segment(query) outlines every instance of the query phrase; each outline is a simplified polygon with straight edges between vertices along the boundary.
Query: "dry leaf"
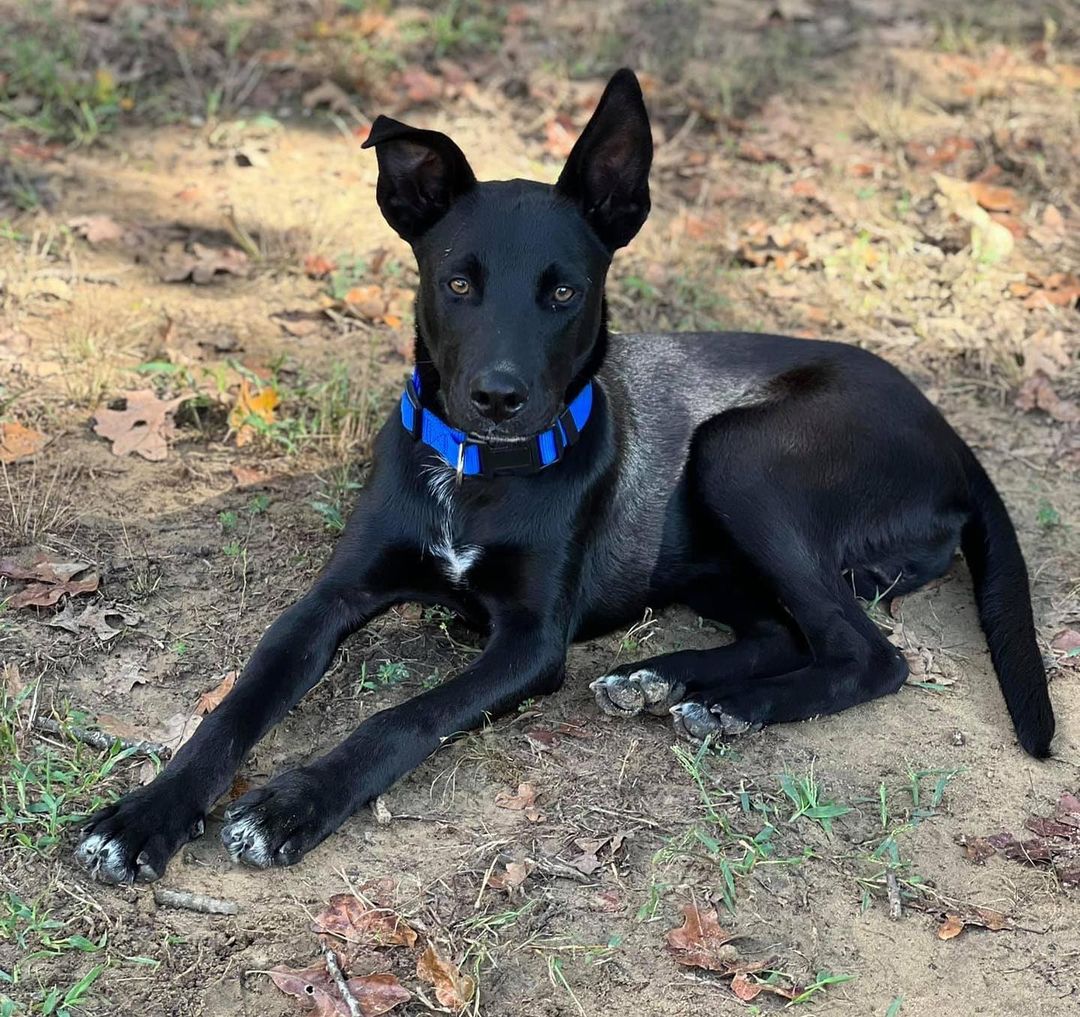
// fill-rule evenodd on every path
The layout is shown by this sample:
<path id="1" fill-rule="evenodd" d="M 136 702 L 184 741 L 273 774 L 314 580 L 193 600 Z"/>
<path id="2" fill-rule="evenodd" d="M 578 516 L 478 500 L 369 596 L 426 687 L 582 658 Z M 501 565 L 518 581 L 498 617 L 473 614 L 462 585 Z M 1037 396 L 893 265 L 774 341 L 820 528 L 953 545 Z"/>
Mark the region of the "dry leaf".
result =
<path id="1" fill-rule="evenodd" d="M 992 219 L 989 214 L 977 201 L 972 191 L 972 184 L 934 172 L 933 178 L 943 198 L 942 204 L 955 215 L 971 225 L 971 239 L 972 255 L 982 261 L 993 263 L 1003 260 L 1013 251 L 1014 239 L 1009 229 Z"/>
<path id="2" fill-rule="evenodd" d="M 371 321 L 378 321 L 386 311 L 386 300 L 381 286 L 374 284 L 352 287 L 344 296 L 344 302 L 352 309 Z"/>
<path id="3" fill-rule="evenodd" d="M 475 979 L 471 975 L 461 973 L 455 965 L 440 952 L 434 943 L 430 943 L 418 961 L 416 971 L 417 977 L 434 986 L 436 998 L 440 1004 L 457 1012 L 463 1009 L 473 997 L 476 987 Z"/>
<path id="4" fill-rule="evenodd" d="M 44 434 L 16 422 L 5 422 L 0 424 L 0 463 L 11 463 L 19 459 L 36 454 L 48 443 L 48 437 Z"/>
<path id="5" fill-rule="evenodd" d="M 794 999 L 799 993 L 799 988 L 763 981 L 754 981 L 749 978 L 749 972 L 743 971 L 737 971 L 734 976 L 731 983 L 731 988 L 734 994 L 741 1000 L 748 1002 L 753 1000 L 763 993 L 775 995 L 790 1000 Z"/>
<path id="6" fill-rule="evenodd" d="M 1046 329 L 1040 329 L 1022 343 L 1024 360 L 1023 371 L 1026 377 L 1042 372 L 1048 377 L 1055 377 L 1071 366 L 1073 359 L 1066 346 L 1065 334 L 1061 329 L 1051 332 Z"/>
<path id="7" fill-rule="evenodd" d="M 1012 188 L 997 186 L 981 181 L 973 181 L 968 185 L 972 196 L 979 205 L 988 211 L 995 212 L 1007 212 L 1020 210 L 1024 207 L 1024 203 Z"/>
<path id="8" fill-rule="evenodd" d="M 340 996 L 337 986 L 327 970 L 325 960 L 306 969 L 293 969 L 279 965 L 268 972 L 274 983 L 281 991 L 300 1000 L 302 1009 L 315 1017 L 350 1017 L 348 1006 Z M 409 1000 L 411 995 L 392 974 L 377 974 L 358 978 L 351 978 L 346 981 L 350 992 L 359 1004 L 364 1017 L 376 1017 Z"/>
<path id="9" fill-rule="evenodd" d="M 1026 411 L 1041 410 L 1057 420 L 1066 423 L 1080 423 L 1080 407 L 1073 403 L 1058 396 L 1044 373 L 1038 372 L 1026 380 L 1021 386 L 1013 403 L 1020 409 Z"/>
<path id="10" fill-rule="evenodd" d="M 958 915 L 952 914 L 948 914 L 937 930 L 937 937 L 941 940 L 948 940 L 956 937 L 963 931 L 965 924 L 963 920 Z"/>
<path id="11" fill-rule="evenodd" d="M 200 715 L 208 714 L 218 707 L 234 686 L 237 678 L 237 672 L 233 670 L 228 672 L 217 686 L 203 694 L 196 703 L 195 712 Z"/>
<path id="12" fill-rule="evenodd" d="M 442 81 L 419 66 L 414 66 L 405 69 L 400 76 L 399 82 L 405 93 L 406 98 L 410 104 L 421 104 L 435 101 L 442 96 Z"/>
<path id="13" fill-rule="evenodd" d="M 5 662 L 0 673 L 0 690 L 12 699 L 18 696 L 24 688 L 21 678 L 18 664 L 11 662 Z"/>
<path id="14" fill-rule="evenodd" d="M 190 396 L 184 393 L 171 400 L 160 400 L 152 389 L 134 391 L 124 394 L 124 409 L 99 408 L 94 415 L 94 429 L 97 434 L 111 441 L 113 454 L 120 457 L 133 451 L 149 461 L 163 461 L 167 456 L 168 441 L 176 432 L 172 417 L 177 408 Z"/>
<path id="15" fill-rule="evenodd" d="M 305 109 L 313 109 L 319 106 L 326 105 L 335 113 L 346 113 L 353 110 L 353 105 L 347 93 L 335 83 L 329 80 L 324 80 L 321 84 L 304 93 L 302 97 L 302 104 Z"/>
<path id="16" fill-rule="evenodd" d="M 236 447 L 244 447 L 255 437 L 255 429 L 250 422 L 250 418 L 256 418 L 269 425 L 275 421 L 275 410 L 281 399 L 274 388 L 269 386 L 253 394 L 248 380 L 243 378 L 237 401 L 229 415 L 228 426 L 236 432 Z"/>
<path id="17" fill-rule="evenodd" d="M 124 228 L 107 215 L 91 215 L 77 217 L 68 221 L 66 225 L 92 245 L 113 242 L 123 239 L 125 232 Z"/>
<path id="18" fill-rule="evenodd" d="M 414 947 L 418 935 L 402 918 L 389 908 L 373 908 L 352 894 L 336 894 L 331 897 L 326 907 L 313 921 L 312 929 L 319 934 L 324 947 L 335 951 L 347 967 L 359 953 L 371 948 L 391 946 Z"/>
<path id="19" fill-rule="evenodd" d="M 208 284 L 219 274 L 230 274 L 238 276 L 247 276 L 249 269 L 248 255 L 235 247 L 212 248 L 196 242 L 192 243 L 189 250 L 182 242 L 175 242 L 168 247 L 163 255 L 159 275 L 164 282 L 178 282 L 190 280 L 197 284 Z"/>
<path id="20" fill-rule="evenodd" d="M 83 630 L 91 630 L 103 643 L 113 639 L 123 631 L 123 626 L 133 626 L 143 619 L 138 612 L 101 601 L 90 605 L 77 615 L 70 599 L 61 611 L 47 622 L 49 626 L 62 628 L 77 635 Z M 117 627 L 108 619 L 118 619 L 121 627 Z"/>
<path id="21" fill-rule="evenodd" d="M 530 822 L 538 822 L 544 818 L 536 804 L 537 789 L 530 783 L 520 783 L 516 793 L 502 791 L 497 793 L 494 800 L 497 807 L 513 811 L 522 811 Z"/>
<path id="22" fill-rule="evenodd" d="M 1080 665 L 1080 631 L 1070 628 L 1058 632 L 1051 641 L 1051 649 L 1058 653 L 1063 654 L 1065 659 Z"/>
<path id="23" fill-rule="evenodd" d="M 334 272 L 337 266 L 333 261 L 320 254 L 310 254 L 305 257 L 303 265 L 305 274 L 314 279 L 324 278 Z"/>
<path id="24" fill-rule="evenodd" d="M 727 973 L 732 969 L 738 957 L 737 950 L 730 943 L 734 936 L 720 927 L 714 910 L 710 908 L 703 913 L 693 903 L 683 906 L 684 925 L 668 932 L 667 944 L 676 962 L 682 965 Z"/>
<path id="25" fill-rule="evenodd" d="M 27 581 L 27 585 L 8 599 L 5 604 L 10 611 L 28 607 L 47 607 L 57 603 L 65 594 L 72 596 L 96 591 L 99 583 L 98 574 L 91 572 L 80 580 L 76 577 L 91 570 L 91 566 L 85 563 L 56 561 L 39 552 L 28 565 L 22 565 L 10 559 L 0 560 L 0 575 L 7 578 Z"/>

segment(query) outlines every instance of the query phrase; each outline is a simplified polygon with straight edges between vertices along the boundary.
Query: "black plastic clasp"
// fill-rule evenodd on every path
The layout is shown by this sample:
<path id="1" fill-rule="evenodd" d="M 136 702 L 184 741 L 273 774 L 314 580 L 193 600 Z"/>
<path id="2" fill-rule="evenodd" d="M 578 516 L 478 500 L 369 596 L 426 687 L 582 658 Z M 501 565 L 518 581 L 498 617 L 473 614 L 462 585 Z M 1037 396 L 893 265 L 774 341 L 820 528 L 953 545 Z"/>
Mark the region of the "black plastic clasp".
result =
<path id="1" fill-rule="evenodd" d="M 533 438 L 528 441 L 517 444 L 499 445 L 489 445 L 477 444 L 480 462 L 480 473 L 487 478 L 500 475 L 534 473 L 543 468 L 537 439 Z"/>

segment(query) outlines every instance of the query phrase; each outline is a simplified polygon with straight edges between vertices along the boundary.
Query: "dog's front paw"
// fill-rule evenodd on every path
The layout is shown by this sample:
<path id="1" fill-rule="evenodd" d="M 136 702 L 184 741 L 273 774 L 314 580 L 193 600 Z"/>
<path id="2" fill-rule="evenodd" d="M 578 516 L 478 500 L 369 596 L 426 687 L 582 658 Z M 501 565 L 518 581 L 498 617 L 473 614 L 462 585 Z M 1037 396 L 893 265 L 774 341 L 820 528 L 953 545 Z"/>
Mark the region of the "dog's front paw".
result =
<path id="1" fill-rule="evenodd" d="M 622 718 L 636 716 L 644 711 L 660 717 L 668 712 L 674 704 L 679 702 L 685 690 L 681 683 L 671 681 L 648 669 L 640 669 L 628 674 L 610 674 L 597 679 L 589 685 L 594 692 L 598 708 L 607 715 Z"/>
<path id="2" fill-rule="evenodd" d="M 185 794 L 171 785 L 156 782 L 126 796 L 116 803 L 94 814 L 83 827 L 83 836 L 75 852 L 75 861 L 94 878 L 104 883 L 117 884 L 154 881 L 164 874 L 169 859 L 184 845 L 204 832 L 203 815 Z"/>
<path id="3" fill-rule="evenodd" d="M 221 838 L 232 859 L 259 868 L 293 865 L 332 832 L 336 825 L 331 817 L 321 783 L 312 775 L 300 768 L 280 775 L 263 787 L 252 791 L 238 799 L 225 810 Z"/>
<path id="4" fill-rule="evenodd" d="M 686 701 L 670 708 L 675 732 L 679 737 L 692 743 L 699 744 L 709 738 L 717 739 L 736 736 L 760 730 L 763 724 L 748 720 L 726 710 L 720 705 L 707 706 L 693 701 Z"/>

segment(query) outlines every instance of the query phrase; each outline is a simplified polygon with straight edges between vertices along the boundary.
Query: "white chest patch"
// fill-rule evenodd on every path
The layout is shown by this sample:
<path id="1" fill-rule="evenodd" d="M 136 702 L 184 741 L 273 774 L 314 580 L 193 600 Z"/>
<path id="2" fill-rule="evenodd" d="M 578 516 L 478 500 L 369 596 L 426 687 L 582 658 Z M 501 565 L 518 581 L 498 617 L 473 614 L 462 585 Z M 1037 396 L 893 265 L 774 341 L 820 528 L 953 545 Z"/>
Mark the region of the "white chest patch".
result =
<path id="1" fill-rule="evenodd" d="M 438 539 L 429 546 L 429 550 L 443 561 L 444 571 L 454 585 L 463 585 L 468 571 L 481 557 L 483 550 L 480 546 L 457 542 L 454 525 L 454 487 L 456 476 L 452 469 L 441 463 L 430 468 L 427 482 L 430 493 L 438 505 L 441 516 Z"/>

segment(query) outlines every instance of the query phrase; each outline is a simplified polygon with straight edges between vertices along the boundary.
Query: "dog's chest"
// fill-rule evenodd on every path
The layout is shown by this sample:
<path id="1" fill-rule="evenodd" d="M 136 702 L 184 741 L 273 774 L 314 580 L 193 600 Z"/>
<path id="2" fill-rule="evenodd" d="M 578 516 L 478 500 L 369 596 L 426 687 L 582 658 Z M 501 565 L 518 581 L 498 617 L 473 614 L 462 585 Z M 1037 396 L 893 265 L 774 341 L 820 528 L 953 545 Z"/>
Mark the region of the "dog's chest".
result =
<path id="1" fill-rule="evenodd" d="M 455 472 L 448 468 L 431 471 L 427 483 L 435 508 L 435 526 L 428 543 L 428 551 L 440 560 L 440 567 L 447 579 L 456 587 L 467 586 L 467 573 L 479 560 L 484 552 L 482 546 L 462 540 L 455 514 Z"/>

